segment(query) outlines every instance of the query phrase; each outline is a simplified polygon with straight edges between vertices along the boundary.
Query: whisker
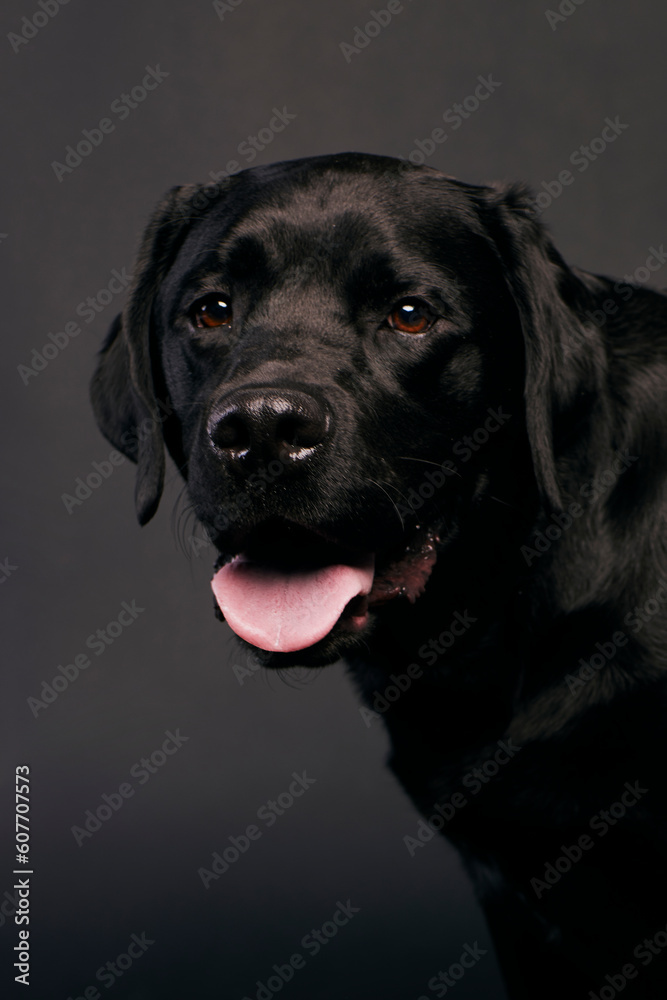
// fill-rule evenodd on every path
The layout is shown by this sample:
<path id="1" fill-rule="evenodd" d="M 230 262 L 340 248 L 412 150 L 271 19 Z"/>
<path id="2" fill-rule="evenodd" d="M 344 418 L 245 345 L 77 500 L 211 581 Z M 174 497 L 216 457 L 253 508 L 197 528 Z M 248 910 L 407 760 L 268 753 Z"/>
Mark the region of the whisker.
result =
<path id="1" fill-rule="evenodd" d="M 389 494 L 380 484 L 369 478 L 367 478 L 367 481 L 378 487 L 387 497 L 394 508 L 401 524 L 402 530 L 405 531 L 405 524 L 396 504 Z"/>
<path id="2" fill-rule="evenodd" d="M 403 492 L 399 488 L 393 484 L 385 480 L 382 481 L 384 486 L 394 489 L 405 502 L 409 507 L 409 502 L 407 498 Z"/>
<path id="3" fill-rule="evenodd" d="M 408 460 L 422 463 L 432 465 L 442 470 L 442 463 L 440 463 L 415 457 L 405 456 L 398 456 L 399 460 Z M 448 469 L 448 474 L 456 475 L 460 478 L 463 478 L 461 474 L 458 470 L 451 468 L 453 469 Z"/>
<path id="4" fill-rule="evenodd" d="M 302 690 L 322 672 L 316 668 L 301 667 L 295 666 L 293 667 L 281 667 L 266 671 L 267 674 L 275 674 L 287 686 L 296 690 Z M 300 673 L 293 673 L 296 671 Z"/>
<path id="5" fill-rule="evenodd" d="M 397 456 L 399 460 L 408 460 L 418 462 L 435 466 L 439 469 L 441 467 L 440 463 L 415 457 L 405 456 Z"/>
<path id="6" fill-rule="evenodd" d="M 187 544 L 187 530 L 191 529 L 190 538 L 194 537 L 195 528 L 199 523 L 191 501 L 187 495 L 187 484 L 184 484 L 175 501 L 171 517 L 171 528 L 178 549 L 187 559 L 191 561 L 194 553 L 192 547 Z M 207 535 L 206 540 L 208 545 Z"/>
<path id="7" fill-rule="evenodd" d="M 507 502 L 490 494 L 485 494 L 484 497 L 495 501 L 509 508 L 515 510 L 520 509 L 515 505 Z"/>

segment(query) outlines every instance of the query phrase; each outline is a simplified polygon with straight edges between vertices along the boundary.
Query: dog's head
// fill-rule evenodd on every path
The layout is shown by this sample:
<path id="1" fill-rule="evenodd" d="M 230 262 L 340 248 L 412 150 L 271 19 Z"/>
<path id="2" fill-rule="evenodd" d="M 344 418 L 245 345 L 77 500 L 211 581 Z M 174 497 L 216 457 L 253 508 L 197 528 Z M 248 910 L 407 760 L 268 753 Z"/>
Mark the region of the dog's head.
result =
<path id="1" fill-rule="evenodd" d="M 557 438 L 589 379 L 584 336 L 577 351 L 567 350 L 565 340 L 581 322 L 587 285 L 565 266 L 533 217 L 523 189 L 474 187 L 391 158 L 346 153 L 245 170 L 223 184 L 175 188 L 157 209 L 143 238 L 128 306 L 110 330 L 91 391 L 98 422 L 109 440 L 138 464 L 136 499 L 141 524 L 154 514 L 163 486 L 165 444 L 185 478 L 192 507 L 220 553 L 212 585 L 219 608 L 239 637 L 270 654 L 270 662 L 328 662 L 369 634 L 377 610 L 400 598 L 415 601 L 427 585 L 434 564 L 465 531 L 474 532 L 474 514 L 490 496 L 514 509 L 537 501 L 558 507 Z"/>

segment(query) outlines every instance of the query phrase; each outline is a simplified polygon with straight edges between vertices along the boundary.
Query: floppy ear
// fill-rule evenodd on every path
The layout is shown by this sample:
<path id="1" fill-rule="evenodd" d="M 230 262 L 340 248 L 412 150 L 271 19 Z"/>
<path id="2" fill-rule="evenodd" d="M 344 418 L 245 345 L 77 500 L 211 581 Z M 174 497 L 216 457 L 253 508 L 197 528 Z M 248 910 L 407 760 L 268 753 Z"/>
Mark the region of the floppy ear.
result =
<path id="1" fill-rule="evenodd" d="M 171 412 L 168 401 L 157 401 L 150 351 L 151 312 L 155 296 L 184 239 L 197 212 L 193 205 L 202 185 L 174 187 L 156 209 L 142 237 L 126 307 L 113 323 L 101 351 L 97 369 L 91 382 L 91 400 L 98 424 L 105 437 L 119 450 L 138 465 L 135 493 L 137 514 L 140 524 L 145 524 L 155 513 L 162 493 L 165 467 L 162 421 Z"/>
<path id="2" fill-rule="evenodd" d="M 518 311 L 525 345 L 525 400 L 527 427 L 536 478 L 543 499 L 555 510 L 563 508 L 562 487 L 558 480 L 557 463 L 559 447 L 569 436 L 568 428 L 575 413 L 582 422 L 581 433 L 583 437 L 587 414 L 581 410 L 581 399 L 593 400 L 600 389 L 600 378 L 605 366 L 603 345 L 599 329 L 585 315 L 595 305 L 595 293 L 602 284 L 594 276 L 575 272 L 567 266 L 549 239 L 546 229 L 535 216 L 534 197 L 526 186 L 519 184 L 483 190 L 483 222 L 485 231 L 500 262 L 506 283 Z"/>

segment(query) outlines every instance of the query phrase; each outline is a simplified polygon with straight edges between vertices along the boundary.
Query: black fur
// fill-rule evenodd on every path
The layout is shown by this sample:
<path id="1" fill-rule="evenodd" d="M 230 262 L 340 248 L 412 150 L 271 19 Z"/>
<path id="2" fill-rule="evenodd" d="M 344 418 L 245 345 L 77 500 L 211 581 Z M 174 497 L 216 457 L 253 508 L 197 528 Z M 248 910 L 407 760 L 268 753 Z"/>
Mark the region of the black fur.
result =
<path id="1" fill-rule="evenodd" d="M 403 595 L 373 607 L 361 634 L 337 627 L 308 651 L 262 654 L 266 665 L 326 664 L 344 655 L 367 703 L 380 711 L 393 739 L 391 767 L 425 818 L 452 813 L 443 831 L 459 849 L 477 886 L 512 998 L 586 998 L 611 984 L 629 962 L 638 972 L 627 980 L 627 997 L 667 996 L 667 950 L 641 945 L 667 929 L 665 762 L 666 581 L 667 297 L 648 288 L 616 282 L 566 266 L 532 212 L 530 194 L 521 187 L 477 187 L 388 158 L 345 153 L 247 170 L 222 184 L 175 189 L 158 208 L 143 239 L 128 307 L 111 329 L 92 386 L 94 409 L 105 436 L 138 464 L 137 511 L 143 524 L 157 508 L 164 476 L 163 440 L 187 481 L 192 506 L 224 558 L 239 551 L 254 532 L 289 522 L 311 528 L 351 550 L 373 551 L 386 566 L 405 546 L 436 538 L 437 560 L 422 596 L 412 603 Z M 310 401 L 320 440 L 305 462 L 289 462 L 268 484 L 259 462 L 243 464 L 212 446 L 211 432 L 232 401 L 250 392 Z M 408 295 L 428 301 L 438 318 L 421 336 L 398 331 L 386 322 L 395 303 Z M 232 326 L 203 331 L 192 324 L 191 303 L 209 291 L 231 295 L 235 315 Z M 551 886 L 544 873 L 585 834 L 592 843 Z M 595 817 L 620 800 L 613 823 Z"/>

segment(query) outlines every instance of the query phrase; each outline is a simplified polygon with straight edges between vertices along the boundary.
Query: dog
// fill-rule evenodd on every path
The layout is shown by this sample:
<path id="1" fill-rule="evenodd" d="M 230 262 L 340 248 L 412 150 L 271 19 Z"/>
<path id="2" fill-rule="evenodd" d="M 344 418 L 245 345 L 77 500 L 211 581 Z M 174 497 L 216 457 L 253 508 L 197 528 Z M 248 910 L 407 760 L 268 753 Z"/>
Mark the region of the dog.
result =
<path id="1" fill-rule="evenodd" d="M 218 552 L 212 584 L 217 612 L 268 667 L 323 666 L 344 657 L 369 711 L 382 717 L 392 740 L 391 768 L 423 817 L 405 846 L 412 854 L 438 829 L 459 849 L 486 915 L 511 998 L 572 998 L 667 995 L 667 898 L 665 677 L 667 670 L 667 296 L 638 283 L 617 281 L 568 266 L 553 245 L 524 184 L 477 186 L 389 157 L 350 153 L 309 158 L 244 170 L 215 184 L 175 187 L 158 206 L 143 236 L 127 306 L 110 328 L 92 384 L 92 403 L 101 430 L 112 444 L 137 464 L 136 507 L 141 525 L 153 516 L 162 493 L 166 448 L 186 481 L 189 502 Z"/>

